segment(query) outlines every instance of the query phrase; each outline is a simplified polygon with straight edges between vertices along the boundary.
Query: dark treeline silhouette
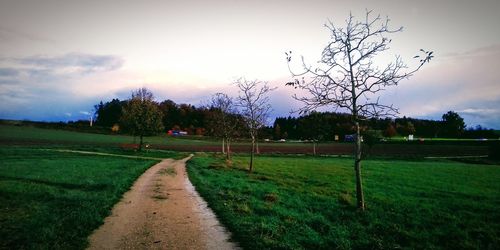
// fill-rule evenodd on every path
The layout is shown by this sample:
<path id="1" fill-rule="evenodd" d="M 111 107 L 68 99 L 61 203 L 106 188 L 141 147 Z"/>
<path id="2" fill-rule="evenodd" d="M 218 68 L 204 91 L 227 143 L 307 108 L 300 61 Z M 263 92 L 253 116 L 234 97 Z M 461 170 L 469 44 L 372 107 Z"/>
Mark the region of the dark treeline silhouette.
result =
<path id="1" fill-rule="evenodd" d="M 388 118 L 380 119 L 373 118 L 361 121 L 361 129 L 364 134 L 375 130 L 380 137 L 407 136 L 412 134 L 416 137 L 434 138 L 438 137 L 447 138 L 499 138 L 494 130 L 478 126 L 466 129 L 462 118 L 456 112 L 450 111 L 443 115 L 442 120 L 436 120 L 418 119 L 406 117 L 392 119 Z M 351 135 L 355 133 L 355 129 L 349 115 L 344 113 L 320 112 L 313 112 L 299 117 L 277 117 L 272 126 L 263 127 L 259 133 L 261 137 L 270 139 L 332 141 L 338 136 L 338 140 L 343 141 L 346 135 Z M 213 118 L 218 116 L 215 108 L 202 106 L 198 107 L 188 104 L 178 104 L 171 100 L 164 101 L 155 103 L 163 114 L 163 124 L 166 131 L 171 130 L 185 131 L 191 135 L 198 135 L 217 136 L 217 123 Z M 116 98 L 108 102 L 101 102 L 95 106 L 96 125 L 110 128 L 114 126 L 120 126 L 120 118 L 122 114 L 122 110 L 127 101 L 121 101 Z M 237 133 L 238 137 L 248 137 L 247 133 L 242 131 Z M 118 133 L 126 133 L 128 131 L 118 128 Z M 235 115 L 235 119 L 242 119 L 242 116 Z M 241 127 L 245 123 L 241 122 Z"/>
<path id="2" fill-rule="evenodd" d="M 349 114 L 337 113 L 324 112 L 324 113 L 315 112 L 310 113 L 310 114 L 298 117 L 277 117 L 273 126 L 273 139 L 305 139 L 323 141 L 332 141 L 336 135 L 343 137 L 348 134 L 352 134 L 354 130 Z"/>
<path id="3" fill-rule="evenodd" d="M 482 138 L 497 138 L 498 136 L 493 129 L 489 129 L 478 126 L 466 129 L 462 118 L 456 112 L 450 111 L 443 115 L 443 120 L 433 120 L 409 118 L 407 117 L 391 119 L 392 118 L 379 119 L 373 118 L 361 121 L 361 128 L 363 135 L 376 130 L 381 137 L 407 136 L 412 135 L 416 137 L 434 138 L 438 137 L 445 138 L 469 138 L 473 139 Z M 273 126 L 273 139 L 303 139 L 325 141 L 334 141 L 337 134 L 339 140 L 343 140 L 346 135 L 351 135 L 355 133 L 355 129 L 349 115 L 344 113 L 316 112 L 310 114 L 298 117 L 277 117 Z"/>
<path id="4" fill-rule="evenodd" d="M 111 127 L 116 124 L 118 124 L 120 119 L 122 115 L 122 108 L 126 105 L 127 101 L 121 101 L 118 99 L 113 99 L 109 102 L 103 103 L 102 101 L 98 104 L 94 106 L 96 113 L 95 112 L 96 118 L 96 124 L 105 127 Z"/>

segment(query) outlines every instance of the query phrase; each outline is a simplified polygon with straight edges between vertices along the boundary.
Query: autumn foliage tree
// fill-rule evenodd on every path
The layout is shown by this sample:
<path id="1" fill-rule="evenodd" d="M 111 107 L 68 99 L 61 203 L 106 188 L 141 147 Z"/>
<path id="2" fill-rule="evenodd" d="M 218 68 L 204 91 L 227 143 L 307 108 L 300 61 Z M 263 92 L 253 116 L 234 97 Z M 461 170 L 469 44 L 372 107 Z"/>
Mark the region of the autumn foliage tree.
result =
<path id="1" fill-rule="evenodd" d="M 393 125 L 391 124 L 393 123 L 390 123 L 386 126 L 388 127 L 384 130 L 383 135 L 386 137 L 390 137 L 388 138 L 396 136 L 397 132 Z"/>
<path id="2" fill-rule="evenodd" d="M 346 110 L 351 114 L 351 118 L 356 130 L 355 151 L 355 161 L 354 166 L 356 178 L 356 189 L 357 205 L 359 209 L 364 210 L 365 206 L 361 175 L 361 161 L 362 157 L 360 129 L 360 120 L 372 117 L 389 116 L 397 114 L 397 109 L 391 104 L 383 104 L 379 99 L 379 93 L 389 87 L 395 86 L 402 80 L 410 77 L 432 58 L 433 52 L 421 50 L 422 54 L 414 57 L 421 61 L 414 69 L 409 69 L 400 56 L 396 56 L 394 60 L 381 67 L 378 60 L 380 55 L 387 51 L 392 40 L 387 36 L 402 31 L 402 27 L 392 29 L 389 25 L 390 19 L 372 15 L 371 11 L 367 11 L 365 17 L 357 21 L 351 13 L 343 26 L 337 26 L 332 21 L 324 25 L 330 33 L 331 39 L 323 50 L 318 64 L 309 65 L 302 56 L 301 65 L 301 70 L 297 71 L 292 69 L 291 65 L 292 59 L 292 52 L 286 52 L 286 58 L 291 73 L 295 80 L 286 84 L 302 90 L 307 94 L 300 96 L 294 95 L 295 99 L 301 101 L 303 105 L 299 112 L 308 112 L 320 107 L 327 106 L 337 109 Z"/>
<path id="3" fill-rule="evenodd" d="M 124 107 L 121 122 L 127 130 L 135 136 L 139 136 L 140 140 L 139 149 L 142 149 L 143 145 L 143 137 L 159 134 L 164 129 L 162 121 L 163 116 L 157 105 L 153 100 L 153 94 L 147 88 L 140 88 L 139 90 L 133 91 L 131 97 Z"/>

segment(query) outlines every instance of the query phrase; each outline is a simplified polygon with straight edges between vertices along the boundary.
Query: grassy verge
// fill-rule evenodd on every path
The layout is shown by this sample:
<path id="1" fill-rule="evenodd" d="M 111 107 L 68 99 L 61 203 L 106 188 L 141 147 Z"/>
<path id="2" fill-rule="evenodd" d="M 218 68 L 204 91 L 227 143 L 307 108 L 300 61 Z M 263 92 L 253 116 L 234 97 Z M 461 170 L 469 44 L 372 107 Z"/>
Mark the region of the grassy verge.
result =
<path id="1" fill-rule="evenodd" d="M 130 187 L 137 177 L 157 161 L 144 159 L 61 152 L 53 150 L 42 150 L 38 148 L 7 146 L 0 146 L 0 249 L 83 249 L 86 245 L 88 235 L 102 223 L 104 218 L 109 214 L 112 207 Z M 176 156 L 174 152 L 125 152 L 118 149 L 98 148 L 92 150 L 123 154 L 152 155 L 164 158 Z"/>
<path id="2" fill-rule="evenodd" d="M 247 163 L 247 157 L 234 157 L 233 167 L 226 167 L 222 160 L 206 155 L 198 155 L 187 164 L 190 179 L 218 216 L 244 248 L 251 249 L 391 249 L 396 248 L 419 249 L 496 249 L 500 243 L 500 166 L 473 165 L 446 161 L 406 161 L 368 160 L 364 162 L 364 180 L 368 211 L 361 213 L 354 208 L 354 180 L 351 159 L 299 157 L 257 157 L 256 171 L 250 175 L 243 170 Z"/>

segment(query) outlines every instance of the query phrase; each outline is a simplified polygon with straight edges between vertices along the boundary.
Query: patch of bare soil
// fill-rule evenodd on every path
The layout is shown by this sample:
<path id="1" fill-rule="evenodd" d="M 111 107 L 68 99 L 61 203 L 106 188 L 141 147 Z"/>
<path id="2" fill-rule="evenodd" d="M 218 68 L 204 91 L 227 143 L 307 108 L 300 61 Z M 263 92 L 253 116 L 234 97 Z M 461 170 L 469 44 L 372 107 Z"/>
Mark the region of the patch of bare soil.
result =
<path id="1" fill-rule="evenodd" d="M 213 213 L 194 189 L 187 177 L 185 165 L 189 157 L 178 161 L 168 159 L 164 160 L 149 169 L 135 182 L 130 191 L 126 193 L 120 202 L 116 204 L 112 211 L 112 215 L 106 218 L 104 224 L 89 237 L 89 249 L 238 249 L 237 245 L 229 240 L 229 234 L 219 223 Z"/>

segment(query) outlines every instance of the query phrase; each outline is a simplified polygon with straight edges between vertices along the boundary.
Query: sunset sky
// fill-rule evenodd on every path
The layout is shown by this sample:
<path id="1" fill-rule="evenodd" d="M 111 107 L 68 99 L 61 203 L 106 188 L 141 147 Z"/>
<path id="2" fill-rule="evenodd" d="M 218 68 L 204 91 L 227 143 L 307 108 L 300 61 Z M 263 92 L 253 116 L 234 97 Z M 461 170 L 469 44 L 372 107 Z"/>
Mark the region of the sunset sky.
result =
<path id="1" fill-rule="evenodd" d="M 158 101 L 169 99 L 179 103 L 203 104 L 211 94 L 222 91 L 235 96 L 235 89 L 230 83 L 240 77 L 263 80 L 278 88 L 272 95 L 273 116 L 286 115 L 301 104 L 291 98 L 294 90 L 283 85 L 291 79 L 283 53 L 290 50 L 312 62 L 319 60 L 320 54 L 330 37 L 323 24 L 329 20 L 341 26 L 349 13 L 361 18 L 367 8 L 390 18 L 393 27 L 403 26 L 405 31 L 391 36 L 393 42 L 386 57 L 381 57 L 377 64 L 399 53 L 411 66 L 414 55 L 422 48 L 434 51 L 435 59 L 410 79 L 382 94 L 381 101 L 399 107 L 401 116 L 438 119 L 449 110 L 459 112 L 469 126 L 480 125 L 500 130 L 500 30 L 500 0 L 429 0 L 417 1 L 395 0 L 373 1 L 281 1 L 205 0 L 90 1 L 0 0 L 0 119 L 24 119 L 52 121 L 86 119 L 94 104 L 114 98 L 126 99 L 135 88 L 146 87 L 152 90 Z"/>

